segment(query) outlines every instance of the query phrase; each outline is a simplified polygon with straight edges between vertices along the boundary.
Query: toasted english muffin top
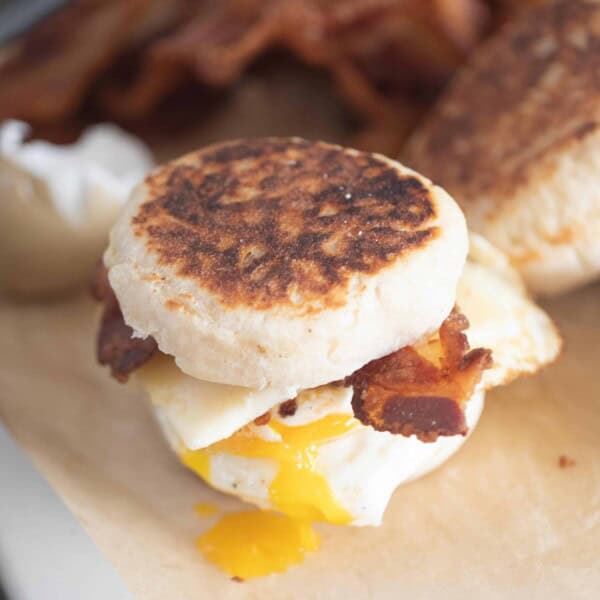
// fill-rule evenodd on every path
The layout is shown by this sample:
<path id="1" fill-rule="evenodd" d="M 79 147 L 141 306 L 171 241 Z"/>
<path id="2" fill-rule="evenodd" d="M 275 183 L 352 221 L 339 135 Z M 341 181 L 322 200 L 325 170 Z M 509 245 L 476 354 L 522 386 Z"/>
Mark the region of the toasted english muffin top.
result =
<path id="1" fill-rule="evenodd" d="M 307 310 L 335 306 L 344 302 L 344 291 L 354 273 L 374 274 L 410 253 L 422 250 L 438 234 L 434 224 L 436 205 L 430 189 L 416 176 L 400 172 L 382 157 L 320 142 L 292 139 L 268 138 L 228 142 L 192 153 L 155 171 L 147 178 L 148 200 L 140 204 L 132 220 L 132 230 L 161 265 L 168 265 L 181 276 L 192 279 L 227 305 L 264 309 L 279 305 L 303 305 Z"/>

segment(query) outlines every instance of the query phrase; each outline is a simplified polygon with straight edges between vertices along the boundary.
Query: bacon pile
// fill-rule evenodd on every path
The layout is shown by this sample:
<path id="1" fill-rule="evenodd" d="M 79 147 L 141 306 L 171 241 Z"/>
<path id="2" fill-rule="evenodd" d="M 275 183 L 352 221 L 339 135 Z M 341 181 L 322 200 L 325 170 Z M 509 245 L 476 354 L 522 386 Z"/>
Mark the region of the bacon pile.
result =
<path id="1" fill-rule="evenodd" d="M 466 336 L 462 333 L 468 326 L 467 318 L 455 309 L 441 325 L 439 332 L 441 354 L 438 365 L 431 363 L 410 345 L 382 358 L 372 361 L 348 377 L 343 384 L 354 388 L 352 404 L 355 417 L 364 424 L 377 430 L 405 436 L 416 435 L 422 442 L 433 442 L 440 436 L 465 435 L 468 431 L 464 413 L 465 403 L 472 395 L 481 378 L 482 372 L 492 365 L 491 350 L 480 348 L 470 350 Z M 97 358 L 99 363 L 110 367 L 112 376 L 120 382 L 126 382 L 130 374 L 147 362 L 159 350 L 153 337 L 133 338 L 133 331 L 125 322 L 117 300 L 110 286 L 105 267 L 100 267 L 92 289 L 93 296 L 105 305 L 97 339 Z M 296 400 L 292 399 L 281 404 L 279 410 L 281 416 L 293 415 L 296 409 Z M 269 411 L 254 421 L 258 424 L 267 423 L 270 417 Z"/>
<path id="2" fill-rule="evenodd" d="M 76 110 L 102 73 L 111 67 L 133 41 L 144 19 L 144 12 L 152 3 L 145 0 L 104 1 L 100 0 L 80 0 L 70 3 L 64 8 L 52 14 L 21 38 L 0 50 L 0 120 L 6 118 L 19 118 L 36 123 L 62 119 Z"/>
<path id="3" fill-rule="evenodd" d="M 194 0 L 75 0 L 45 20 L 23 38 L 0 52 L 0 118 L 22 118 L 35 123 L 59 120 L 71 115 L 86 100 L 112 118 L 139 118 L 154 111 L 162 99 L 192 79 L 217 89 L 234 84 L 251 62 L 271 49 L 284 49 L 306 64 L 326 69 L 336 89 L 351 109 L 370 126 L 361 139 L 369 147 L 385 138 L 402 139 L 426 103 L 431 100 L 481 37 L 490 29 L 491 15 L 487 0 Z"/>

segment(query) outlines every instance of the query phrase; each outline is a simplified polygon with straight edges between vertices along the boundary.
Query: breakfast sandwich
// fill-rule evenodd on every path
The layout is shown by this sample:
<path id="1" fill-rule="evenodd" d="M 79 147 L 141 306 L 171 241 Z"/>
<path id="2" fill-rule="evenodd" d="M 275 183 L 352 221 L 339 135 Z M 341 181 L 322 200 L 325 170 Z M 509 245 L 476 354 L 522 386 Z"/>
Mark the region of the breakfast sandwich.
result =
<path id="1" fill-rule="evenodd" d="M 600 131 L 598 115 L 600 108 L 600 3 L 589 0 L 552 0 L 526 13 L 518 20 L 505 26 L 487 43 L 475 52 L 470 63 L 459 72 L 437 106 L 409 141 L 402 156 L 406 163 L 440 183 L 456 198 L 464 211 L 470 228 L 481 233 L 509 257 L 533 292 L 546 295 L 560 293 L 598 277 L 600 273 L 600 194 L 598 190 L 598 174 L 600 162 Z"/>
<path id="2" fill-rule="evenodd" d="M 482 412 L 485 390 L 540 368 L 558 355 L 561 340 L 549 318 L 527 298 L 520 279 L 503 255 L 481 237 L 468 234 L 463 214 L 448 193 L 417 173 L 383 156 L 296 138 L 224 142 L 187 155 L 152 172 L 134 192 L 112 231 L 95 294 L 104 305 L 98 337 L 98 359 L 120 381 L 134 378 L 147 393 L 167 439 L 181 461 L 213 487 L 290 518 L 305 549 L 315 545 L 307 524 L 314 520 L 349 525 L 379 525 L 394 488 L 437 467 L 461 446 Z M 270 518 L 277 538 L 283 538 L 281 517 L 258 511 L 227 517 L 202 542 L 205 553 L 232 575 L 248 577 L 286 568 L 287 564 L 256 564 L 258 538 L 267 532 Z M 242 530 L 253 539 L 253 551 L 233 564 L 221 545 L 233 546 Z"/>

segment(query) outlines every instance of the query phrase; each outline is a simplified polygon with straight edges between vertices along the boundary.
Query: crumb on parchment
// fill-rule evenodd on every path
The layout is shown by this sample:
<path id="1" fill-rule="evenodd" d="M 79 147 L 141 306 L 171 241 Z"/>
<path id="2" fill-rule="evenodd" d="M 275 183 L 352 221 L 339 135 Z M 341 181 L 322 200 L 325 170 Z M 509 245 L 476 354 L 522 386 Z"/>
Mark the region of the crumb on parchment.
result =
<path id="1" fill-rule="evenodd" d="M 559 456 L 558 461 L 558 466 L 562 469 L 568 468 L 572 467 L 576 465 L 576 461 L 572 458 L 564 454 Z"/>

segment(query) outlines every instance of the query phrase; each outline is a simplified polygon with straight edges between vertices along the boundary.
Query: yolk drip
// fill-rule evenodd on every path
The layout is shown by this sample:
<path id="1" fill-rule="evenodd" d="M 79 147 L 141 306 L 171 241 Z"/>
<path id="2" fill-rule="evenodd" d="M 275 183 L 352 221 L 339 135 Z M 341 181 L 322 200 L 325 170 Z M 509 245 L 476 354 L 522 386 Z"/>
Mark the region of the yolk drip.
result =
<path id="1" fill-rule="evenodd" d="M 245 579 L 283 572 L 293 565 L 303 561 L 305 553 L 317 550 L 319 543 L 318 536 L 309 523 L 293 519 L 271 512 L 255 511 L 226 514 L 209 530 L 198 539 L 197 546 L 207 559 L 232 576 Z"/>
<path id="2" fill-rule="evenodd" d="M 180 454 L 180 458 L 183 464 L 195 472 L 206 481 L 210 482 L 210 456 L 206 450 L 199 450 L 197 451 L 185 451 Z"/>
<path id="3" fill-rule="evenodd" d="M 206 449 L 184 452 L 181 458 L 184 463 L 206 480 L 210 480 L 210 455 L 217 451 L 250 458 L 270 459 L 278 463 L 278 471 L 269 488 L 270 501 L 277 509 L 290 516 L 307 521 L 325 521 L 337 524 L 346 524 L 353 520 L 351 516 L 335 499 L 325 478 L 316 471 L 316 459 L 319 445 L 330 439 L 348 432 L 357 425 L 352 415 L 332 414 L 305 425 L 289 426 L 277 421 L 271 421 L 268 426 L 282 437 L 277 441 L 266 441 L 246 429 L 242 429 L 227 439 L 216 443 Z"/>
<path id="4" fill-rule="evenodd" d="M 346 524 L 353 520 L 351 516 L 335 499 L 326 479 L 316 471 L 317 454 L 320 445 L 357 427 L 357 421 L 350 415 L 332 414 L 305 425 L 289 426 L 273 419 L 268 425 L 281 438 L 276 441 L 263 439 L 247 427 L 203 450 L 184 452 L 181 456 L 183 463 L 210 483 L 210 454 L 221 452 L 248 458 L 269 459 L 277 463 L 278 471 L 269 488 L 271 504 L 285 515 L 261 511 L 244 512 L 226 515 L 198 540 L 197 545 L 207 559 L 231 575 L 245 579 L 284 571 L 292 565 L 302 562 L 305 553 L 318 549 L 318 538 L 310 523 L 319 519 L 338 524 Z"/>

